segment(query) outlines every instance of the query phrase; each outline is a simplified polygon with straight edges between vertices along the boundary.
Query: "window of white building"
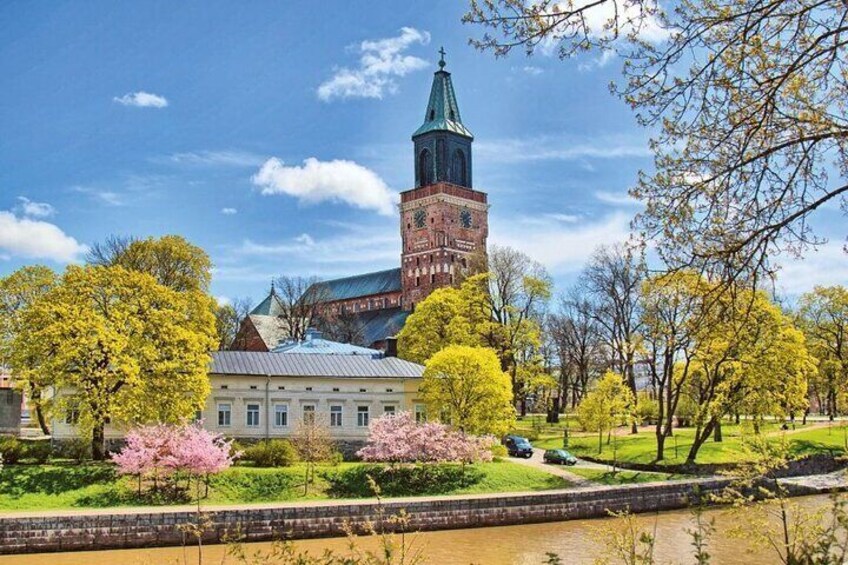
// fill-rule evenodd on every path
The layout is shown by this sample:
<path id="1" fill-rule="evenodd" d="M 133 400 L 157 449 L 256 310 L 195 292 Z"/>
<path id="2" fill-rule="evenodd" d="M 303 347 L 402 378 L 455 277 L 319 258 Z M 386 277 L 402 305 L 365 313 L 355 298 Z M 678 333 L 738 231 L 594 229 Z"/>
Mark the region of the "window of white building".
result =
<path id="1" fill-rule="evenodd" d="M 384 408 L 384 414 L 387 415 L 392 415 L 392 416 L 396 414 L 396 406 L 392 405 L 385 405 Z"/>
<path id="2" fill-rule="evenodd" d="M 258 427 L 260 424 L 260 404 L 247 404 L 246 411 L 246 425 L 249 427 Z"/>
<path id="3" fill-rule="evenodd" d="M 422 404 L 416 404 L 414 407 L 415 421 L 418 423 L 424 422 L 426 419 L 425 410 L 425 406 Z"/>
<path id="4" fill-rule="evenodd" d="M 357 406 L 357 425 L 361 427 L 366 427 L 369 425 L 370 415 L 370 410 L 369 406 Z"/>
<path id="5" fill-rule="evenodd" d="M 303 422 L 308 424 L 310 423 L 314 423 L 315 419 L 315 405 L 303 405 Z"/>
<path id="6" fill-rule="evenodd" d="M 229 427 L 231 424 L 231 404 L 227 403 L 218 403 L 218 427 Z"/>
<path id="7" fill-rule="evenodd" d="M 276 404 L 275 407 L 275 427 L 284 427 L 288 426 L 288 406 L 284 404 Z"/>
<path id="8" fill-rule="evenodd" d="M 343 407 L 340 405 L 330 405 L 330 427 L 341 427 L 343 419 Z"/>

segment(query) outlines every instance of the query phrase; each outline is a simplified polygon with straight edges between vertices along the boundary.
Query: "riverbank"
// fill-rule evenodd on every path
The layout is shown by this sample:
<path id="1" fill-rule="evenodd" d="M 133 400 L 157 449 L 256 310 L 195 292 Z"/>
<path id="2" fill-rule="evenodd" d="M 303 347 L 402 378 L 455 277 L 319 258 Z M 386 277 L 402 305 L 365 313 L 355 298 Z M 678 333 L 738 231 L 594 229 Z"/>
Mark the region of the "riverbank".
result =
<path id="1" fill-rule="evenodd" d="M 730 479 L 690 479 L 637 485 L 588 487 L 537 493 L 449 496 L 358 501 L 318 502 L 291 504 L 244 505 L 237 507 L 204 507 L 204 517 L 208 524 L 202 538 L 205 544 L 223 543 L 237 533 L 246 541 L 271 541 L 277 539 L 303 539 L 344 535 L 346 526 L 358 528 L 404 510 L 410 517 L 409 529 L 421 531 L 513 525 L 603 517 L 610 511 L 653 512 L 686 508 L 696 497 L 718 492 L 730 483 Z M 120 510 L 51 512 L 49 516 L 18 513 L 0 518 L 0 553 L 28 553 L 132 548 L 181 545 L 185 542 L 178 525 L 198 520 L 196 514 L 189 507 L 177 509 L 165 508 L 136 508 Z M 820 478 L 796 478 L 788 485 L 794 495 L 820 494 L 848 488 L 844 477 L 834 475 L 829 483 L 822 483 Z"/>

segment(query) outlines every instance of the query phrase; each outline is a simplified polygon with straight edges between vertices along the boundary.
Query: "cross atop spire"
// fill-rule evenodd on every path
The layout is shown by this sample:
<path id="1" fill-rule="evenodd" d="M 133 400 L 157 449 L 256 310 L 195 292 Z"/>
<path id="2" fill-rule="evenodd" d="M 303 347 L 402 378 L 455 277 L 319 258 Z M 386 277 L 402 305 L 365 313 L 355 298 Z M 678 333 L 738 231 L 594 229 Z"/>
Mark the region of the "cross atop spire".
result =
<path id="1" fill-rule="evenodd" d="M 444 58 L 446 53 L 443 47 L 444 46 L 441 46 L 439 51 L 438 51 L 441 57 L 440 58 L 439 65 L 440 69 L 442 69 L 446 66 L 445 58 Z"/>

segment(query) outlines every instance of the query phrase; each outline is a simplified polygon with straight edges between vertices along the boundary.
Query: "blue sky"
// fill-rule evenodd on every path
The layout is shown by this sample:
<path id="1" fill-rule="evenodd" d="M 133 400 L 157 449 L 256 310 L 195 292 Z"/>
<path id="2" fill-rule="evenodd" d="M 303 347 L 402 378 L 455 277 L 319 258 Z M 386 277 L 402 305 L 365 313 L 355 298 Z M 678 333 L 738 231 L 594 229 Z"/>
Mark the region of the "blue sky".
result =
<path id="1" fill-rule="evenodd" d="M 213 291 L 219 297 L 251 296 L 259 301 L 274 275 L 295 274 L 331 277 L 397 266 L 400 252 L 399 230 L 392 202 L 413 183 L 411 134 L 422 121 L 439 47 L 445 47 L 464 122 L 474 134 L 474 187 L 490 193 L 490 242 L 518 247 L 547 265 L 561 290 L 571 281 L 595 246 L 622 240 L 638 205 L 625 197 L 640 168 L 650 167 L 646 132 L 637 127 L 629 108 L 609 94 L 608 83 L 619 75 L 620 61 L 591 54 L 565 63 L 542 53 L 528 60 L 522 54 L 499 60 L 468 47 L 467 38 L 480 30 L 459 23 L 466 4 L 454 0 L 429 2 L 308 3 L 282 2 L 3 2 L 0 9 L 0 276 L 37 261 L 58 268 L 83 256 L 85 247 L 112 234 L 143 236 L 177 233 L 206 249 L 215 263 Z M 839 210 L 825 210 L 819 220 L 821 232 L 836 239 L 805 262 L 789 261 L 780 285 L 791 295 L 817 284 L 848 280 L 840 239 Z"/>

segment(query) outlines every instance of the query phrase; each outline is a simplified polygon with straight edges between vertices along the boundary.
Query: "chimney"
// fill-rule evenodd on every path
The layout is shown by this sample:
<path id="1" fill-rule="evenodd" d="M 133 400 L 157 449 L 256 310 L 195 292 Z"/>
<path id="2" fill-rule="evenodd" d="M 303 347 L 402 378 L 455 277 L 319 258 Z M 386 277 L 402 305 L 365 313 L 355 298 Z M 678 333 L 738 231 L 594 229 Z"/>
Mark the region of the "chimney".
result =
<path id="1" fill-rule="evenodd" d="M 305 332 L 305 341 L 310 342 L 317 339 L 321 339 L 323 333 L 314 328 L 307 328 Z"/>
<path id="2" fill-rule="evenodd" d="M 386 338 L 386 344 L 385 357 L 398 357 L 397 342 L 397 338 L 393 336 Z"/>

